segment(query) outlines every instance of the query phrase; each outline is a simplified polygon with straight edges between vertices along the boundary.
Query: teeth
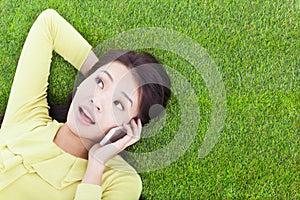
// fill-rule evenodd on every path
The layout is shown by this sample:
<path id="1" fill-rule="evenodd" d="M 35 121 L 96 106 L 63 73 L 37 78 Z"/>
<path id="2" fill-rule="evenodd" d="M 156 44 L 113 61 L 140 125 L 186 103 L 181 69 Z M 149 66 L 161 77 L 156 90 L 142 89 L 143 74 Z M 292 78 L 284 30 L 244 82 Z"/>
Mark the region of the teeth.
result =
<path id="1" fill-rule="evenodd" d="M 83 109 L 86 116 L 91 119 L 92 118 L 88 112 L 87 111 Z"/>
<path id="2" fill-rule="evenodd" d="M 90 122 L 93 122 L 92 117 L 89 113 L 90 112 L 88 112 L 83 108 L 81 108 L 83 112 L 84 115 L 92 121 Z"/>

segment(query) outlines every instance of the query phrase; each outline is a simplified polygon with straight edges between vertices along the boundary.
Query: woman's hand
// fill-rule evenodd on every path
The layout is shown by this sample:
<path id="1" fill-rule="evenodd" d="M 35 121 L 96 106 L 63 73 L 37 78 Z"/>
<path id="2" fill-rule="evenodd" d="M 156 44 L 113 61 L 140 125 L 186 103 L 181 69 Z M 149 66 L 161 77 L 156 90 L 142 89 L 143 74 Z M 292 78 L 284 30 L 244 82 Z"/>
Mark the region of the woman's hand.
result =
<path id="1" fill-rule="evenodd" d="M 140 136 L 142 128 L 141 120 L 139 119 L 138 118 L 137 123 L 132 119 L 130 123 L 130 125 L 124 123 L 123 126 L 126 131 L 126 135 L 118 140 L 112 143 L 107 144 L 103 146 L 102 146 L 98 143 L 92 146 L 93 147 L 89 150 L 88 165 L 85 176 L 84 177 L 82 181 L 82 183 L 86 183 L 95 184 L 101 185 L 101 181 L 105 163 L 112 158 L 122 151 L 127 147 L 137 142 L 140 138 Z"/>

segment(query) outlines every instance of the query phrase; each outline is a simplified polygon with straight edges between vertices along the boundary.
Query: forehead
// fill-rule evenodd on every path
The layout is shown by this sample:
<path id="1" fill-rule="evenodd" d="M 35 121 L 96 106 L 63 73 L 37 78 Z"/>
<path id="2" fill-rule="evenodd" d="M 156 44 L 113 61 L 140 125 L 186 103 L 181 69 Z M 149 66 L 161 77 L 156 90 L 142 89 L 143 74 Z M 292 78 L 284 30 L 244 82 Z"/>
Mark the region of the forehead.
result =
<path id="1" fill-rule="evenodd" d="M 132 70 L 128 69 L 125 65 L 117 61 L 115 61 L 107 64 L 101 67 L 96 71 L 98 76 L 99 75 L 100 75 L 107 78 L 114 84 L 118 86 L 119 87 L 115 89 L 121 88 L 125 88 L 133 90 L 134 89 L 136 90 L 138 86 L 138 84 L 132 72 Z"/>

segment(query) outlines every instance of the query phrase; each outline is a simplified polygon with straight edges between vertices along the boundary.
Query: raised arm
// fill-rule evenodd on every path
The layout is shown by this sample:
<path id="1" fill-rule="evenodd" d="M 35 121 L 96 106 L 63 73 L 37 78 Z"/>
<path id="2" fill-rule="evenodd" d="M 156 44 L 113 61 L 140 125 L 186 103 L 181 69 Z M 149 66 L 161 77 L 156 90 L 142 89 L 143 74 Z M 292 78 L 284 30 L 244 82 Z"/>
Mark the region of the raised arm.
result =
<path id="1" fill-rule="evenodd" d="M 88 55 L 88 56 L 83 64 L 80 69 L 80 72 L 85 76 L 86 76 L 88 72 L 91 68 L 93 66 L 98 62 L 98 58 L 93 51 L 90 51 Z"/>
<path id="2" fill-rule="evenodd" d="M 85 74 L 88 69 L 89 65 L 93 63 L 93 59 L 86 59 L 90 53 L 92 58 L 94 58 L 91 52 L 91 46 L 73 27 L 54 10 L 48 9 L 40 14 L 31 28 L 24 45 L 21 53 L 8 102 L 2 128 L 19 123 L 25 123 L 29 121 L 40 121 L 42 125 L 52 119 L 48 115 L 47 93 L 48 79 L 53 49 L 66 60 L 79 70 L 83 66 L 82 70 Z"/>

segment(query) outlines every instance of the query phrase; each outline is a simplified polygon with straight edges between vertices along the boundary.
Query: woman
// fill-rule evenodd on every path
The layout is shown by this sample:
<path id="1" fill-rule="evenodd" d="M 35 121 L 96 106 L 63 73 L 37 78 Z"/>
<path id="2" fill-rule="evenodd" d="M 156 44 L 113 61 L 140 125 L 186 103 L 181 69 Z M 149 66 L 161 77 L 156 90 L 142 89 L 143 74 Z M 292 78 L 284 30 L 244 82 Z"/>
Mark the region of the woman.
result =
<path id="1" fill-rule="evenodd" d="M 90 46 L 75 29 L 62 18 L 56 11 L 48 9 L 39 16 L 33 25 L 24 44 L 16 72 L 5 114 L 0 131 L 0 199 L 138 199 L 142 190 L 141 180 L 136 171 L 118 155 L 122 150 L 138 141 L 140 137 L 142 126 L 150 120 L 149 110 L 152 105 L 159 104 L 165 106 L 170 96 L 170 82 L 166 73 L 154 57 L 148 54 L 118 51 L 109 52 L 105 58 L 98 61 Z M 52 119 L 49 115 L 49 107 L 47 101 L 47 90 L 50 65 L 53 50 L 62 56 L 83 74 L 85 78 L 77 88 L 68 112 L 66 123 L 62 123 Z M 126 135 L 111 143 L 100 145 L 99 143 L 112 128 L 121 126 Z"/>

